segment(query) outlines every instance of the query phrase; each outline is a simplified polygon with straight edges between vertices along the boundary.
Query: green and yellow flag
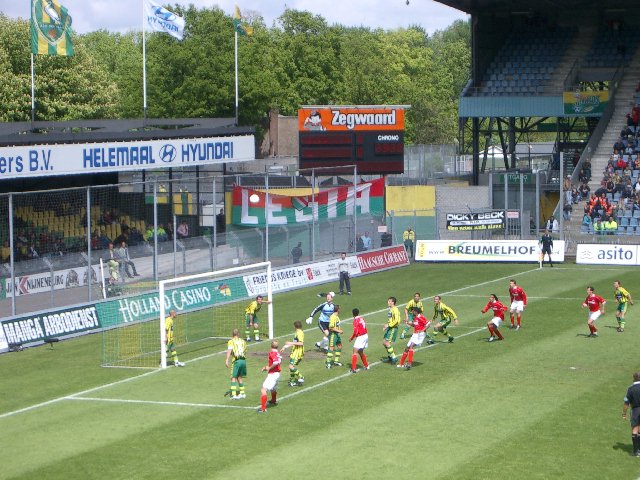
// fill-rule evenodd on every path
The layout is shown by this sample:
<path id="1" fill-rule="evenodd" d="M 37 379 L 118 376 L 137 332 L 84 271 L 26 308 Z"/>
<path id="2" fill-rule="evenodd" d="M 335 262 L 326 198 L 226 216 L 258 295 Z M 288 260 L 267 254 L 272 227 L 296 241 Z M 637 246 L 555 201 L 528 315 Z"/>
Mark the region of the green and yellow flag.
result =
<path id="1" fill-rule="evenodd" d="M 67 10 L 55 0 L 32 0 L 31 5 L 31 32 L 32 54 L 69 56 L 73 55 L 73 45 L 71 39 L 71 27 L 72 19 Z"/>
<path id="2" fill-rule="evenodd" d="M 253 27 L 243 22 L 243 18 L 240 11 L 239 7 L 236 5 L 235 7 L 233 19 L 234 26 L 237 33 L 241 35 L 252 36 L 253 34 Z"/>

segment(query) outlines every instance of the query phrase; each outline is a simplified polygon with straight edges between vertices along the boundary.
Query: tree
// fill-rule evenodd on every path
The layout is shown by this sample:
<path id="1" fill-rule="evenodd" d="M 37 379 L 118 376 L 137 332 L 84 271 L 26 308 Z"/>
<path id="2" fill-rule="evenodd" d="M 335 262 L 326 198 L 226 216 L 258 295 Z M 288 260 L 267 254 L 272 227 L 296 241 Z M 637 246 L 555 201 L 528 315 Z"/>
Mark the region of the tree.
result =
<path id="1" fill-rule="evenodd" d="M 108 80 L 106 72 L 95 62 L 85 47 L 80 37 L 75 37 L 75 55 L 71 57 L 44 56 L 38 55 L 34 56 L 36 99 L 36 120 L 65 120 L 85 118 L 110 118 L 115 116 L 116 94 L 115 85 Z M 0 83 L 0 97 L 9 107 L 3 114 L 6 120 L 26 120 L 30 118 L 30 47 L 29 24 L 26 20 L 12 20 L 0 14 L 0 68 L 4 72 L 3 79 Z"/>

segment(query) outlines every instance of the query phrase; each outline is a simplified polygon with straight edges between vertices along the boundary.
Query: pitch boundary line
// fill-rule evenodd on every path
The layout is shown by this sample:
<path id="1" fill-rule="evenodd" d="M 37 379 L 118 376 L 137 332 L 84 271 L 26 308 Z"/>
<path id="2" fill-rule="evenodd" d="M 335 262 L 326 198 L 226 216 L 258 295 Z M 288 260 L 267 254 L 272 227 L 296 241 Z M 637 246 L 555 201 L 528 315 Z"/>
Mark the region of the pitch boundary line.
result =
<path id="1" fill-rule="evenodd" d="M 28 412 L 36 409 L 54 404 L 66 400 L 70 400 L 90 393 L 108 388 L 159 373 L 164 371 L 164 369 L 157 369 L 137 375 L 94 387 L 69 395 L 59 397 L 43 402 L 19 409 L 0 414 L 0 420 L 6 418 L 19 414 Z M 447 295 L 464 290 L 481 286 L 542 270 L 536 266 L 535 268 L 514 274 L 501 277 L 491 280 L 472 285 L 467 286 L 441 293 L 441 295 Z M 226 350 L 194 358 L 184 363 L 192 363 L 225 353 Z M 386 307 L 377 311 L 369 312 L 363 315 L 372 315 L 386 311 Z M 287 338 L 291 337 L 291 333 L 273 338 L 276 339 Z M 316 326 L 305 330 L 305 332 L 315 330 Z M 306 391 L 316 386 L 304 387 Z M 471 334 L 471 331 L 466 334 L 460 335 L 460 337 Z M 434 296 L 424 297 L 428 300 Z M 346 376 L 351 375 L 349 372 L 343 375 Z M 249 347 L 257 344 L 252 342 Z M 481 332 L 482 328 L 477 330 Z M 334 378 L 343 378 L 341 376 Z M 302 393 L 303 389 L 298 391 Z M 300 394 L 296 391 L 295 394 Z"/>

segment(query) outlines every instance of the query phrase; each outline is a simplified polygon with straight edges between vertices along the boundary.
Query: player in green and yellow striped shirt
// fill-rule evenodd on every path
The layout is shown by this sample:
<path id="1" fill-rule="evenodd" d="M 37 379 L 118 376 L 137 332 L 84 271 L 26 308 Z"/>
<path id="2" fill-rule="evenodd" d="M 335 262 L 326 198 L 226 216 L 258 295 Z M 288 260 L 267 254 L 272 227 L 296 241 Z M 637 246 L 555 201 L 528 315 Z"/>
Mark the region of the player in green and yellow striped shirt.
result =
<path id="1" fill-rule="evenodd" d="M 263 303 L 272 303 L 268 300 L 265 300 L 262 295 L 258 295 L 245 309 L 245 323 L 246 321 L 245 333 L 246 341 L 250 343 L 251 339 L 250 334 L 253 332 L 256 341 L 260 341 L 259 322 L 257 314 L 260 310 Z"/>
<path id="2" fill-rule="evenodd" d="M 280 351 L 284 352 L 288 347 L 292 347 L 289 364 L 290 376 L 289 386 L 293 386 L 302 385 L 304 382 L 304 378 L 298 368 L 298 366 L 304 356 L 304 332 L 302 329 L 302 323 L 299 321 L 295 321 L 294 324 L 295 331 L 293 341 L 287 341 Z"/>
<path id="3" fill-rule="evenodd" d="M 422 302 L 420 293 L 416 292 L 411 300 L 406 304 L 405 309 L 405 325 L 400 337 L 401 339 L 405 339 L 410 330 L 411 330 L 414 316 L 413 311 L 414 308 L 420 308 L 421 311 L 424 311 L 424 307 Z"/>
<path id="4" fill-rule="evenodd" d="M 388 356 L 382 360 L 384 361 L 393 363 L 397 363 L 398 359 L 394 352 L 393 344 L 397 338 L 398 329 L 400 322 L 400 313 L 398 308 L 396 305 L 397 301 L 396 297 L 388 297 L 388 319 L 383 328 L 384 332 L 383 345 L 387 351 Z"/>
<path id="5" fill-rule="evenodd" d="M 171 359 L 174 365 L 178 367 L 183 367 L 185 364 L 179 361 L 178 358 L 177 352 L 175 348 L 174 325 L 174 320 L 177 316 L 176 310 L 171 310 L 168 317 L 165 318 L 166 347 L 167 356 L 171 356 Z"/>
<path id="6" fill-rule="evenodd" d="M 625 322 L 625 315 L 627 310 L 628 304 L 634 305 L 630 294 L 623 286 L 622 288 L 620 281 L 613 281 L 614 291 L 614 295 L 617 302 L 616 317 L 618 324 L 617 332 L 624 332 Z"/>
<path id="7" fill-rule="evenodd" d="M 333 366 L 342 366 L 340 359 L 342 346 L 341 335 L 343 332 L 340 325 L 339 313 L 340 309 L 339 305 L 334 305 L 334 313 L 330 316 L 328 329 L 329 333 L 328 339 L 329 339 L 328 349 L 326 359 L 326 368 L 329 369 Z"/>
<path id="8" fill-rule="evenodd" d="M 440 296 L 436 295 L 434 298 L 434 312 L 433 319 L 435 322 L 440 316 L 440 320 L 434 327 L 434 335 L 441 333 L 448 337 L 448 343 L 453 343 L 454 339 L 447 330 L 447 326 L 453 321 L 457 326 L 458 322 L 455 311 L 442 302 Z"/>
<path id="9" fill-rule="evenodd" d="M 231 383 L 230 390 L 225 393 L 225 396 L 230 394 L 233 401 L 234 400 L 246 398 L 245 389 L 243 380 L 247 373 L 246 360 L 246 353 L 247 345 L 245 341 L 239 337 L 239 329 L 234 329 L 232 333 L 232 337 L 228 342 L 225 363 L 226 366 L 231 368 Z M 233 359 L 230 367 L 229 363 L 229 359 Z"/>

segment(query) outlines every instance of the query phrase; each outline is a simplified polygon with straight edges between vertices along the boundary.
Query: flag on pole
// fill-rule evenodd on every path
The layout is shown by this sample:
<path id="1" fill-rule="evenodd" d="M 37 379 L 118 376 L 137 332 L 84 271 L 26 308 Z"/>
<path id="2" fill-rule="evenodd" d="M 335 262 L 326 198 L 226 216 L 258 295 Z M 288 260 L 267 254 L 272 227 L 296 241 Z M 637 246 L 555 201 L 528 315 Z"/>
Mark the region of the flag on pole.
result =
<path id="1" fill-rule="evenodd" d="M 31 5 L 31 41 L 33 54 L 70 56 L 73 55 L 73 46 L 71 38 L 71 29 L 72 19 L 66 8 L 62 6 L 55 0 L 32 0 Z"/>
<path id="2" fill-rule="evenodd" d="M 238 34 L 242 35 L 251 36 L 253 35 L 253 27 L 243 22 L 243 18 L 239 8 L 236 4 L 233 19 L 234 27 Z"/>
<path id="3" fill-rule="evenodd" d="M 146 26 L 152 31 L 157 31 L 166 33 L 181 41 L 183 38 L 185 22 L 183 18 L 171 12 L 155 2 L 154 0 L 145 0 L 145 18 Z"/>

